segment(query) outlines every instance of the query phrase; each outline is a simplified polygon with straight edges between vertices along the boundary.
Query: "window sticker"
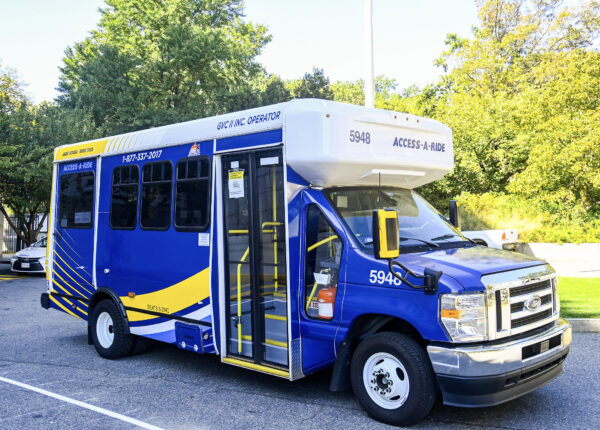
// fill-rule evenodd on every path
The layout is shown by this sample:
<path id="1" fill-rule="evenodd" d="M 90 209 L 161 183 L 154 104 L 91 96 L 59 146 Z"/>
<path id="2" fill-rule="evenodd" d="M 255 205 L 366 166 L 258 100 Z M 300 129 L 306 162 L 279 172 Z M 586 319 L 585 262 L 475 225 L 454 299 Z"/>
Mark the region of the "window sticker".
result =
<path id="1" fill-rule="evenodd" d="M 279 163 L 279 157 L 266 157 L 260 159 L 260 165 L 263 166 L 271 165 L 275 165 Z"/>
<path id="2" fill-rule="evenodd" d="M 198 246 L 210 246 L 210 234 L 208 233 L 199 233 L 198 236 Z"/>
<path id="3" fill-rule="evenodd" d="M 229 178 L 228 182 L 229 198 L 244 198 L 244 170 L 230 170 L 228 173 Z"/>
<path id="4" fill-rule="evenodd" d="M 348 207 L 348 203 L 347 196 L 343 195 L 338 195 L 337 198 L 337 206 L 340 208 L 346 208 Z"/>
<path id="5" fill-rule="evenodd" d="M 200 150 L 197 144 L 195 143 L 194 143 L 191 148 L 188 154 L 188 157 L 199 156 L 200 154 Z"/>
<path id="6" fill-rule="evenodd" d="M 75 212 L 74 217 L 74 223 L 77 224 L 87 224 L 91 223 L 91 212 Z"/>

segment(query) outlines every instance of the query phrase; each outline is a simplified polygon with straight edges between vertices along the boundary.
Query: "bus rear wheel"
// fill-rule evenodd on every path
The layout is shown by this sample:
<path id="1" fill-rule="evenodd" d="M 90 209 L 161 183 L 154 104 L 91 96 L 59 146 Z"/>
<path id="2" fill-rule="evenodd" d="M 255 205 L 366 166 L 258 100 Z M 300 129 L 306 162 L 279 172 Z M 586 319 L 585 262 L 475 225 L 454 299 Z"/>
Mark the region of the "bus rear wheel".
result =
<path id="1" fill-rule="evenodd" d="M 111 300 L 103 300 L 95 306 L 92 316 L 91 329 L 92 327 L 92 337 L 95 348 L 99 355 L 108 359 L 117 359 L 129 355 L 132 350 L 134 340 L 132 335 L 126 333 L 125 322 L 116 304 Z"/>
<path id="2" fill-rule="evenodd" d="M 421 346 L 411 338 L 403 334 L 392 332 L 382 332 L 369 337 L 360 343 L 353 354 L 351 365 L 351 383 L 357 400 L 369 415 L 378 420 L 389 424 L 402 426 L 416 423 L 425 417 L 431 410 L 435 402 L 437 392 L 435 378 L 427 355 Z"/>

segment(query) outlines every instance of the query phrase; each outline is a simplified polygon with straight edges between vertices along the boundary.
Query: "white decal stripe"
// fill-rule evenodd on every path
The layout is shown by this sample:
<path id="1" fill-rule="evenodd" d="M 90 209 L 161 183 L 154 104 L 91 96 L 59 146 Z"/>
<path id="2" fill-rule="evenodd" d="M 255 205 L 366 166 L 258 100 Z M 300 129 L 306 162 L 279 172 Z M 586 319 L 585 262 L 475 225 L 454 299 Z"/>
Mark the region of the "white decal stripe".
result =
<path id="1" fill-rule="evenodd" d="M 163 430 L 161 428 L 127 416 L 102 408 L 58 394 L 39 388 L 3 377 L 0 377 L 0 381 L 25 389 L 78 406 L 120 420 L 145 429 L 154 430 Z"/>
<path id="2" fill-rule="evenodd" d="M 151 325 L 141 326 L 131 326 L 130 330 L 132 334 L 141 335 L 145 335 L 159 333 L 171 330 L 174 330 L 174 320 L 168 321 Z M 192 319 L 199 320 L 208 316 L 212 314 L 212 306 L 209 305 L 185 315 L 182 317 Z"/>

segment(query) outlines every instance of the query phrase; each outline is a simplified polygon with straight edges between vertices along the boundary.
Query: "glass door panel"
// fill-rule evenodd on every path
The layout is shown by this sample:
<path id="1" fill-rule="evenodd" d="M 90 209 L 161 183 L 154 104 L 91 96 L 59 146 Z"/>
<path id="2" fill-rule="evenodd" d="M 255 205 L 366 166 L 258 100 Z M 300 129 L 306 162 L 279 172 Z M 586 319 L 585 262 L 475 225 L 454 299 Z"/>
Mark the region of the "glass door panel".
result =
<path id="1" fill-rule="evenodd" d="M 255 363 L 288 367 L 286 248 L 284 187 L 282 151 L 278 150 L 258 151 L 222 156 L 223 187 L 226 277 L 228 332 L 227 354 L 252 359 Z"/>
<path id="2" fill-rule="evenodd" d="M 252 300 L 253 302 L 252 273 L 251 266 L 253 258 L 251 250 L 250 232 L 251 210 L 249 175 L 249 162 L 247 154 L 223 157 L 223 191 L 225 244 L 226 248 L 227 300 L 226 310 L 229 316 L 228 331 L 228 353 L 249 357 L 253 357 L 252 333 L 253 323 Z"/>
<path id="3" fill-rule="evenodd" d="M 287 366 L 288 362 L 287 315 L 285 233 L 285 217 L 283 187 L 283 168 L 281 150 L 256 153 L 254 161 L 256 170 L 257 186 L 257 217 L 260 228 L 258 269 L 260 290 L 260 304 L 259 313 L 261 318 L 262 340 L 260 347 L 262 360 Z"/>

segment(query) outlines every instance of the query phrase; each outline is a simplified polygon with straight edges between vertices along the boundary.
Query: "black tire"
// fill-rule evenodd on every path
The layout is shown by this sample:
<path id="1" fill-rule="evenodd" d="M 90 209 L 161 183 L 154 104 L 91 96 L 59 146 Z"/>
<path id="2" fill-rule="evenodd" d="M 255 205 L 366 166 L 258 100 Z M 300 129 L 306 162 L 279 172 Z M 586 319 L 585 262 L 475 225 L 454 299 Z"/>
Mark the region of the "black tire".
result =
<path id="1" fill-rule="evenodd" d="M 92 337 L 95 348 L 99 355 L 108 359 L 116 359 L 124 357 L 130 354 L 132 350 L 134 341 L 133 336 L 125 332 L 125 322 L 116 304 L 111 300 L 106 299 L 96 305 L 93 311 L 91 326 L 92 332 Z M 107 313 L 112 320 L 112 324 L 110 330 L 114 336 L 110 345 L 104 345 L 100 342 L 97 331 L 98 329 L 98 320 L 103 313 Z"/>
<path id="2" fill-rule="evenodd" d="M 382 332 L 371 336 L 361 342 L 356 349 L 353 355 L 351 365 L 351 381 L 354 393 L 361 405 L 369 415 L 375 419 L 389 424 L 403 426 L 413 424 L 423 419 L 431 410 L 436 400 L 437 386 L 429 358 L 423 348 L 413 339 L 403 334 L 392 332 Z M 371 398 L 363 381 L 363 371 L 368 360 L 378 353 L 386 353 L 392 356 L 401 363 L 405 370 L 406 376 L 401 370 L 397 370 L 399 376 L 403 380 L 407 375 L 409 384 L 405 397 L 397 396 L 406 400 L 398 408 L 390 409 L 380 406 Z M 379 395 L 369 388 L 370 392 L 376 396 Z M 400 401 L 394 397 L 395 401 Z M 388 379 L 383 380 L 387 383 Z"/>

